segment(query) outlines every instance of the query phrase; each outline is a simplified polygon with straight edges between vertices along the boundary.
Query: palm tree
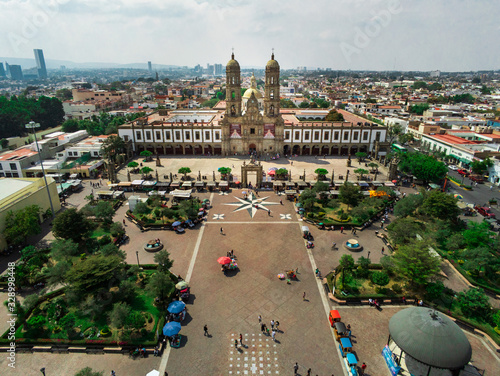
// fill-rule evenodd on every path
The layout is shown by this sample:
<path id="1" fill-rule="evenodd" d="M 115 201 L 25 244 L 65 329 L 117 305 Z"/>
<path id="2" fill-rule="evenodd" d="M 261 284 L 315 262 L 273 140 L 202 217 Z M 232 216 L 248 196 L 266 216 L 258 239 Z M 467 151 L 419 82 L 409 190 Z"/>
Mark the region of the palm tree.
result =
<path id="1" fill-rule="evenodd" d="M 103 143 L 102 147 L 102 151 L 104 158 L 108 160 L 109 162 L 116 163 L 116 159 L 119 154 L 125 149 L 125 142 L 118 136 L 111 135 Z"/>

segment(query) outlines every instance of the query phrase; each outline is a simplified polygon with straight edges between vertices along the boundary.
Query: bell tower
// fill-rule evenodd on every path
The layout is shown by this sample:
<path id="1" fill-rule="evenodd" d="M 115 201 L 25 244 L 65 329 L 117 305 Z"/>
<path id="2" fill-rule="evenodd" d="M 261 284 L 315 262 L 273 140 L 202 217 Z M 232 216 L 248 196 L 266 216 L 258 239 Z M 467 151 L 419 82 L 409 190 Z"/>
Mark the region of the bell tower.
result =
<path id="1" fill-rule="evenodd" d="M 264 107 L 264 116 L 271 117 L 275 117 L 279 116 L 280 102 L 280 82 L 279 84 L 280 67 L 278 63 L 274 58 L 274 52 L 273 52 L 270 60 L 267 62 L 265 70 L 265 84 Z"/>
<path id="2" fill-rule="evenodd" d="M 234 51 L 231 56 L 231 60 L 227 63 L 226 68 L 226 116 L 233 117 L 237 117 L 241 116 L 241 104 L 242 106 L 241 93 L 240 67 L 238 62 L 234 58 Z"/>

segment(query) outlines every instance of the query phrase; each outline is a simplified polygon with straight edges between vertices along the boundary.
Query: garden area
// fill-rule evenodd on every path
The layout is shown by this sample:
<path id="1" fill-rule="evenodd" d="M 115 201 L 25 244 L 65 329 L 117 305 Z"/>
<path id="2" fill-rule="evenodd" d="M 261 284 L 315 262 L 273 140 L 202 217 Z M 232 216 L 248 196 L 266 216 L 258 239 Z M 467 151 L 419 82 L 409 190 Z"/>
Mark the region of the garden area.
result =
<path id="1" fill-rule="evenodd" d="M 198 198 L 185 199 L 178 201 L 173 201 L 169 207 L 166 202 L 161 197 L 154 195 L 149 197 L 146 202 L 138 202 L 133 211 L 127 211 L 127 215 L 134 219 L 143 226 L 146 225 L 170 225 L 177 221 L 183 222 L 189 219 L 193 220 L 198 218 L 198 212 L 202 205 L 202 204 Z"/>
<path id="2" fill-rule="evenodd" d="M 396 218 L 387 228 L 389 238 L 395 249 L 394 253 L 391 257 L 396 274 L 404 278 L 403 288 L 424 299 L 429 304 L 487 332 L 494 340 L 500 343 L 500 317 L 498 311 L 493 309 L 484 290 L 498 294 L 500 290 L 500 276 L 498 272 L 500 264 L 500 238 L 498 234 L 490 230 L 490 225 L 484 221 L 480 223 L 462 221 L 459 217 L 460 211 L 457 205 L 457 198 L 438 190 L 427 191 L 422 189 L 419 194 L 407 196 L 395 204 L 394 211 Z M 472 288 L 464 292 L 455 292 L 445 287 L 442 281 L 440 266 L 442 258 L 448 259 L 462 275 L 479 288 Z"/>
<path id="3" fill-rule="evenodd" d="M 347 182 L 340 186 L 338 198 L 332 197 L 329 191 L 329 184 L 319 181 L 310 189 L 305 189 L 300 196 L 298 204 L 299 212 L 303 211 L 307 219 L 326 225 L 343 225 L 347 224 L 357 226 L 361 226 L 384 210 L 395 199 L 395 192 L 389 188 L 380 186 L 377 190 L 369 191 L 369 196 L 362 193 L 359 188 L 351 183 Z"/>
<path id="4" fill-rule="evenodd" d="M 47 249 L 40 249 L 30 246 L 24 248 L 15 269 L 16 287 L 20 289 L 35 287 L 33 294 L 26 296 L 23 301 L 16 300 L 16 312 L 18 316 L 16 335 L 18 342 L 33 343 L 54 343 L 123 345 L 132 344 L 154 344 L 158 326 L 162 324 L 168 304 L 171 300 L 178 278 L 169 272 L 173 262 L 165 249 L 155 254 L 154 261 L 158 264 L 140 266 L 125 264 L 125 253 L 109 240 L 104 242 L 106 235 L 96 236 L 101 230 L 85 215 L 83 210 L 68 209 L 57 216 L 53 222 L 53 232 L 56 238 Z M 121 223 L 108 222 L 110 234 Z M 47 294 L 45 288 L 56 289 Z M 7 341 L 7 332 L 0 340 Z"/>

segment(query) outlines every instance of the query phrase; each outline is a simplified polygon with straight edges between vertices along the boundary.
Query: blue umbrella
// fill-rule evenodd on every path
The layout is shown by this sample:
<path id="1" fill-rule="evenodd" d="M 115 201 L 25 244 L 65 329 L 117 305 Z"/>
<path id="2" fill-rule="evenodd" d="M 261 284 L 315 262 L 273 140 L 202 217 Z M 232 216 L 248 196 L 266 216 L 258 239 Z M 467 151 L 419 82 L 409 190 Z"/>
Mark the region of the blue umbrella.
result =
<path id="1" fill-rule="evenodd" d="M 179 226 L 183 223 L 179 221 L 177 221 L 173 223 L 172 226 L 175 227 Z"/>
<path id="2" fill-rule="evenodd" d="M 163 329 L 163 333 L 164 335 L 169 337 L 175 335 L 179 333 L 181 329 L 181 324 L 178 322 L 173 321 L 166 324 Z"/>
<path id="3" fill-rule="evenodd" d="M 185 303 L 181 301 L 174 301 L 168 305 L 168 312 L 172 313 L 177 314 L 181 312 L 185 309 Z"/>

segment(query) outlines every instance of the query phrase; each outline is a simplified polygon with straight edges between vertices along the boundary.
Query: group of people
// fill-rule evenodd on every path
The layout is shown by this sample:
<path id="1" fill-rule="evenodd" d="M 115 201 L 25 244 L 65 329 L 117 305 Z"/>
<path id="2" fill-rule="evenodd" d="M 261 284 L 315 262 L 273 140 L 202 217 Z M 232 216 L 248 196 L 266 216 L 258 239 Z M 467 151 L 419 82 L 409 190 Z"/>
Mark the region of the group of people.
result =
<path id="1" fill-rule="evenodd" d="M 258 318 L 259 322 L 261 326 L 261 332 L 266 335 L 272 337 L 273 341 L 276 341 L 276 333 L 279 332 L 279 325 L 280 325 L 279 321 L 272 320 L 270 321 L 271 331 L 263 321 L 261 315 L 259 315 Z"/>

